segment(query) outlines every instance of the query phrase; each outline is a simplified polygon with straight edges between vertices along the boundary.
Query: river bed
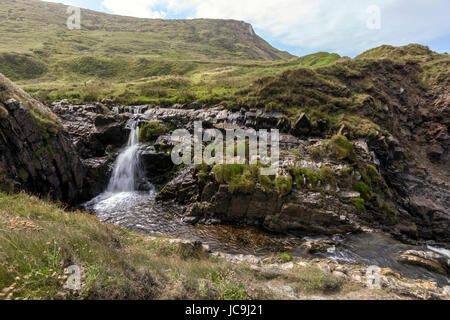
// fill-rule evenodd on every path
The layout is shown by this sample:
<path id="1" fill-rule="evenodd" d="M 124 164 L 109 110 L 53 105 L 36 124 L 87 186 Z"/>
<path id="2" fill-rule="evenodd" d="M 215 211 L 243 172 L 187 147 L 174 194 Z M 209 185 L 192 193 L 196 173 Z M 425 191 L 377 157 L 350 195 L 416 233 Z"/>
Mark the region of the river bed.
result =
<path id="1" fill-rule="evenodd" d="M 168 236 L 185 239 L 198 240 L 210 246 L 212 250 L 235 254 L 249 254 L 260 255 L 283 251 L 289 252 L 295 256 L 312 256 L 306 253 L 301 244 L 308 240 L 329 239 L 337 241 L 338 245 L 329 249 L 327 253 L 316 255 L 330 259 L 383 267 L 389 267 L 406 277 L 420 279 L 433 279 L 444 285 L 450 284 L 449 279 L 444 276 L 431 272 L 423 268 L 399 263 L 396 259 L 403 251 L 412 249 L 419 250 L 427 249 L 438 251 L 442 254 L 450 256 L 448 250 L 431 247 L 414 246 L 401 243 L 384 233 L 367 233 L 343 235 L 338 235 L 331 237 L 320 236 L 310 237 L 300 237 L 270 233 L 257 227 L 222 225 L 194 225 L 183 222 L 182 208 L 177 205 L 163 205 L 155 200 L 156 189 L 144 192 L 132 191 L 113 193 L 107 191 L 85 204 L 85 208 L 94 212 L 100 220 L 125 227 L 131 230 L 154 236 Z"/>

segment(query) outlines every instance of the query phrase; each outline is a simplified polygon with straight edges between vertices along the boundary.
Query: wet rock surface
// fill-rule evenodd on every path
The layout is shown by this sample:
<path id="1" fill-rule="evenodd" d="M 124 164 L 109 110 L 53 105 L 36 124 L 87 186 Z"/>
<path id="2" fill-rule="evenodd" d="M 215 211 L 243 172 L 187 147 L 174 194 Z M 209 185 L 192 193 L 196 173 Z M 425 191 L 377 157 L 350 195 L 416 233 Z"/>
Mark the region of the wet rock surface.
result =
<path id="1" fill-rule="evenodd" d="M 301 272 L 302 269 L 309 268 L 317 268 L 328 274 L 332 275 L 340 279 L 345 283 L 358 285 L 372 290 L 377 289 L 393 295 L 385 298 L 388 299 L 404 299 L 406 298 L 424 300 L 450 300 L 450 295 L 449 286 L 441 285 L 432 280 L 414 280 L 409 278 L 403 277 L 398 273 L 389 268 L 383 268 L 375 266 L 370 267 L 360 264 L 356 264 L 339 261 L 331 261 L 326 259 L 314 258 L 310 259 L 294 258 L 292 262 L 284 263 L 277 262 L 273 257 L 260 257 L 252 255 L 237 255 L 220 252 L 213 252 L 212 254 L 230 261 L 237 264 L 241 263 L 248 264 L 251 269 L 258 272 L 285 273 L 292 271 Z M 291 288 L 275 286 L 269 283 L 269 289 L 277 291 L 287 296 L 291 299 L 324 299 L 324 297 L 311 296 L 307 297 L 295 294 Z M 354 298 L 360 299 L 364 297 L 371 299 L 370 294 L 359 292 Z M 332 295 L 330 298 L 335 299 L 340 298 Z"/>
<path id="2" fill-rule="evenodd" d="M 420 266 L 425 268 L 431 271 L 439 273 L 446 276 L 450 276 L 450 258 L 436 252 L 428 251 L 408 250 L 398 257 L 398 261 L 402 263 Z"/>
<path id="3" fill-rule="evenodd" d="M 337 185 L 323 185 L 319 186 L 325 193 L 308 190 L 292 192 L 289 196 L 281 196 L 275 192 L 264 192 L 258 185 L 250 195 L 231 194 L 225 185 L 215 182 L 214 177 L 209 177 L 205 183 L 198 182 L 195 167 L 181 170 L 162 190 L 157 198 L 162 201 L 175 201 L 185 206 L 186 219 L 195 222 L 236 222 L 262 226 L 271 231 L 322 234 L 343 233 L 359 231 L 365 228 L 378 228 L 390 233 L 402 241 L 433 240 L 444 246 L 449 243 L 450 227 L 450 194 L 446 182 L 437 183 L 426 171 L 416 170 L 417 164 L 406 161 L 405 146 L 390 134 L 381 139 L 353 140 L 358 159 L 379 169 L 383 179 L 392 191 L 393 202 L 388 199 L 379 199 L 397 210 L 395 219 L 386 218 L 386 214 L 366 203 L 366 211 L 355 210 L 354 201 L 362 196 L 350 186 L 342 186 L 340 176 Z M 316 159 L 307 155 L 298 160 L 291 150 L 296 149 L 305 154 L 307 149 L 320 146 L 325 137 L 310 138 L 311 134 L 317 134 L 317 127 L 312 128 L 310 121 L 305 115 L 300 115 L 292 125 L 281 113 L 264 111 L 260 109 L 233 111 L 220 106 L 207 109 L 186 105 L 169 108 L 150 108 L 146 106 L 117 108 L 116 114 L 103 104 L 76 106 L 60 103 L 53 106 L 54 111 L 59 115 L 87 166 L 97 164 L 88 171 L 98 174 L 101 167 L 102 177 L 98 181 L 105 181 L 110 169 L 109 157 L 124 144 L 127 136 L 126 121 L 131 117 L 137 117 L 144 121 L 158 121 L 168 128 L 181 128 L 193 131 L 195 121 L 202 121 L 203 129 L 216 128 L 220 130 L 252 128 L 256 129 L 277 128 L 281 130 L 280 141 L 281 169 L 277 174 L 285 175 L 288 167 L 294 165 L 312 170 L 319 170 L 326 165 L 337 171 L 351 169 L 352 165 L 345 161 L 327 158 Z M 140 149 L 147 177 L 157 184 L 164 185 L 171 176 L 167 173 L 176 170 L 170 161 L 170 151 L 177 142 L 172 140 L 170 132 L 157 138 L 155 142 Z M 354 182 L 361 178 L 361 172 L 353 170 Z"/>
<path id="4" fill-rule="evenodd" d="M 127 113 L 119 115 L 113 112 L 102 104 L 76 106 L 62 102 L 52 104 L 51 108 L 53 112 L 59 116 L 65 128 L 69 134 L 79 154 L 83 159 L 106 156 L 109 150 L 122 147 L 126 143 L 128 132 L 125 127 L 127 121 L 132 115 Z"/>

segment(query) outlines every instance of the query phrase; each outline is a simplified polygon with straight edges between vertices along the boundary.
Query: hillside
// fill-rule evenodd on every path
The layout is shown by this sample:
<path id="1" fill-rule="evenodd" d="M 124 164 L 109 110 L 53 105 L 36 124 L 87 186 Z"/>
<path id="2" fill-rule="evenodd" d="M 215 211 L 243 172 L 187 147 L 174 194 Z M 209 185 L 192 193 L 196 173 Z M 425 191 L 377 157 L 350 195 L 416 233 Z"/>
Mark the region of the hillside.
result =
<path id="1" fill-rule="evenodd" d="M 130 65 L 124 65 L 126 59 L 131 59 L 131 66 L 137 74 L 143 68 L 148 71 L 139 77 L 166 74 L 183 74 L 194 69 L 203 69 L 201 61 L 210 60 L 220 61 L 225 60 L 275 60 L 293 58 L 289 53 L 277 50 L 257 35 L 249 24 L 240 21 L 199 19 L 189 20 L 175 20 L 143 19 L 113 15 L 82 9 L 81 14 L 81 30 L 70 30 L 65 26 L 69 14 L 65 14 L 68 6 L 36 0 L 3 0 L 0 10 L 0 50 L 1 72 L 15 80 L 35 78 L 63 70 L 76 72 L 78 65 L 84 62 L 80 57 L 88 56 L 94 58 L 116 58 L 107 65 L 108 69 L 114 69 L 104 77 L 112 77 L 123 68 L 129 68 Z M 192 61 L 184 66 L 173 61 Z M 101 65 L 103 60 L 95 60 L 94 64 Z M 82 68 L 81 74 L 90 72 Z"/>

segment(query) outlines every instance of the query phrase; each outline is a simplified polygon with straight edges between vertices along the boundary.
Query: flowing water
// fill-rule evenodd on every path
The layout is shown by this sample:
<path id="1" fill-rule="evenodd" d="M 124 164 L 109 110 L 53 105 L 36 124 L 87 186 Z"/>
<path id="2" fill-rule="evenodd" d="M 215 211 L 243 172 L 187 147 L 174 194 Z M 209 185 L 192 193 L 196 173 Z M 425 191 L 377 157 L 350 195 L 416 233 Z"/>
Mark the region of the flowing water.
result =
<path id="1" fill-rule="evenodd" d="M 121 225 L 132 230 L 152 235 L 163 235 L 202 241 L 213 249 L 238 254 L 266 254 L 271 252 L 288 251 L 294 255 L 301 256 L 305 254 L 301 244 L 306 240 L 326 238 L 328 237 L 303 238 L 269 233 L 254 227 L 244 226 L 214 225 L 193 225 L 183 222 L 182 208 L 176 205 L 163 205 L 155 201 L 156 189 L 147 181 L 146 191 L 138 191 L 138 186 L 145 180 L 139 157 L 139 130 L 137 121 L 131 120 L 128 124 L 130 133 L 127 145 L 119 155 L 115 163 L 110 181 L 106 191 L 85 204 L 86 209 L 94 211 L 98 218 L 105 222 Z M 428 249 L 403 244 L 382 233 L 366 233 L 353 235 L 335 236 L 331 238 L 340 244 L 321 255 L 327 258 L 383 267 L 390 267 L 406 276 L 413 278 L 432 278 L 443 284 L 450 283 L 448 278 L 428 271 L 423 268 L 401 264 L 396 261 L 396 257 L 403 251 L 413 249 Z M 427 248 L 445 255 L 450 258 L 448 250 L 431 247 Z"/>
<path id="2" fill-rule="evenodd" d="M 330 239 L 336 241 L 337 245 L 331 248 L 326 253 L 316 254 L 329 259 L 344 261 L 352 263 L 363 263 L 367 265 L 376 265 L 383 268 L 388 267 L 399 272 L 404 276 L 412 278 L 429 278 L 437 280 L 441 284 L 448 285 L 450 281 L 447 277 L 427 270 L 420 267 L 399 263 L 396 258 L 402 253 L 407 250 L 431 250 L 442 254 L 450 259 L 450 254 L 449 250 L 427 246 L 415 246 L 402 243 L 394 239 L 387 234 L 379 232 L 367 233 L 341 235 L 337 235 L 330 237 L 321 236 L 313 237 L 305 237 L 304 240 L 311 240 Z M 302 248 L 296 248 L 290 251 L 294 255 L 304 256 L 304 252 Z"/>
<path id="3" fill-rule="evenodd" d="M 136 190 L 136 179 L 143 174 L 142 173 L 138 151 L 139 145 L 139 129 L 137 121 L 132 121 L 129 125 L 130 133 L 126 149 L 122 152 L 119 155 L 114 166 L 113 172 L 107 190 L 108 193 L 129 192 Z"/>

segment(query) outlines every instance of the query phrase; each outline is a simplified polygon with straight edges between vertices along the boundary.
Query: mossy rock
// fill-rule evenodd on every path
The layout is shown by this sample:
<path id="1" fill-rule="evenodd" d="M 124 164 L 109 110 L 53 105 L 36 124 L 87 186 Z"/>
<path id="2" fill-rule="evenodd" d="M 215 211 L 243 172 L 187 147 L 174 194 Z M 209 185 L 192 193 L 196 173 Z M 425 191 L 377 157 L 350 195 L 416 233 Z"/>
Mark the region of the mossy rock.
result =
<path id="1" fill-rule="evenodd" d="M 328 145 L 329 150 L 338 158 L 336 159 L 342 160 L 346 159 L 350 161 L 351 162 L 356 162 L 357 159 L 356 154 L 354 150 L 353 144 L 344 136 L 340 135 L 336 135 L 334 136 L 333 136 Z"/>
<path id="2" fill-rule="evenodd" d="M 369 186 L 363 182 L 358 182 L 353 185 L 353 189 L 356 191 L 360 192 L 361 195 L 364 200 L 371 200 L 372 196 L 372 194 L 371 190 Z"/>
<path id="3" fill-rule="evenodd" d="M 235 176 L 239 176 L 243 174 L 246 169 L 247 166 L 243 164 L 220 164 L 215 166 L 214 166 L 212 170 L 218 183 L 226 183 L 226 184 L 230 183 Z"/>
<path id="4" fill-rule="evenodd" d="M 359 212 L 361 212 L 365 211 L 365 200 L 361 198 L 353 198 L 352 201 L 354 205 Z"/>
<path id="5" fill-rule="evenodd" d="M 153 142 L 160 136 L 167 132 L 167 128 L 163 127 L 158 121 L 154 121 L 150 122 L 147 122 L 140 126 L 139 133 L 139 138 L 140 142 L 145 143 L 149 143 Z"/>
<path id="6" fill-rule="evenodd" d="M 250 175 L 248 173 L 244 175 L 238 175 L 234 176 L 228 185 L 228 186 L 230 193 L 235 194 L 250 194 L 254 191 L 255 183 Z"/>
<path id="7" fill-rule="evenodd" d="M 292 178 L 289 174 L 289 176 L 282 177 L 282 176 L 276 178 L 274 182 L 276 188 L 279 193 L 284 196 L 289 194 L 292 190 Z"/>

